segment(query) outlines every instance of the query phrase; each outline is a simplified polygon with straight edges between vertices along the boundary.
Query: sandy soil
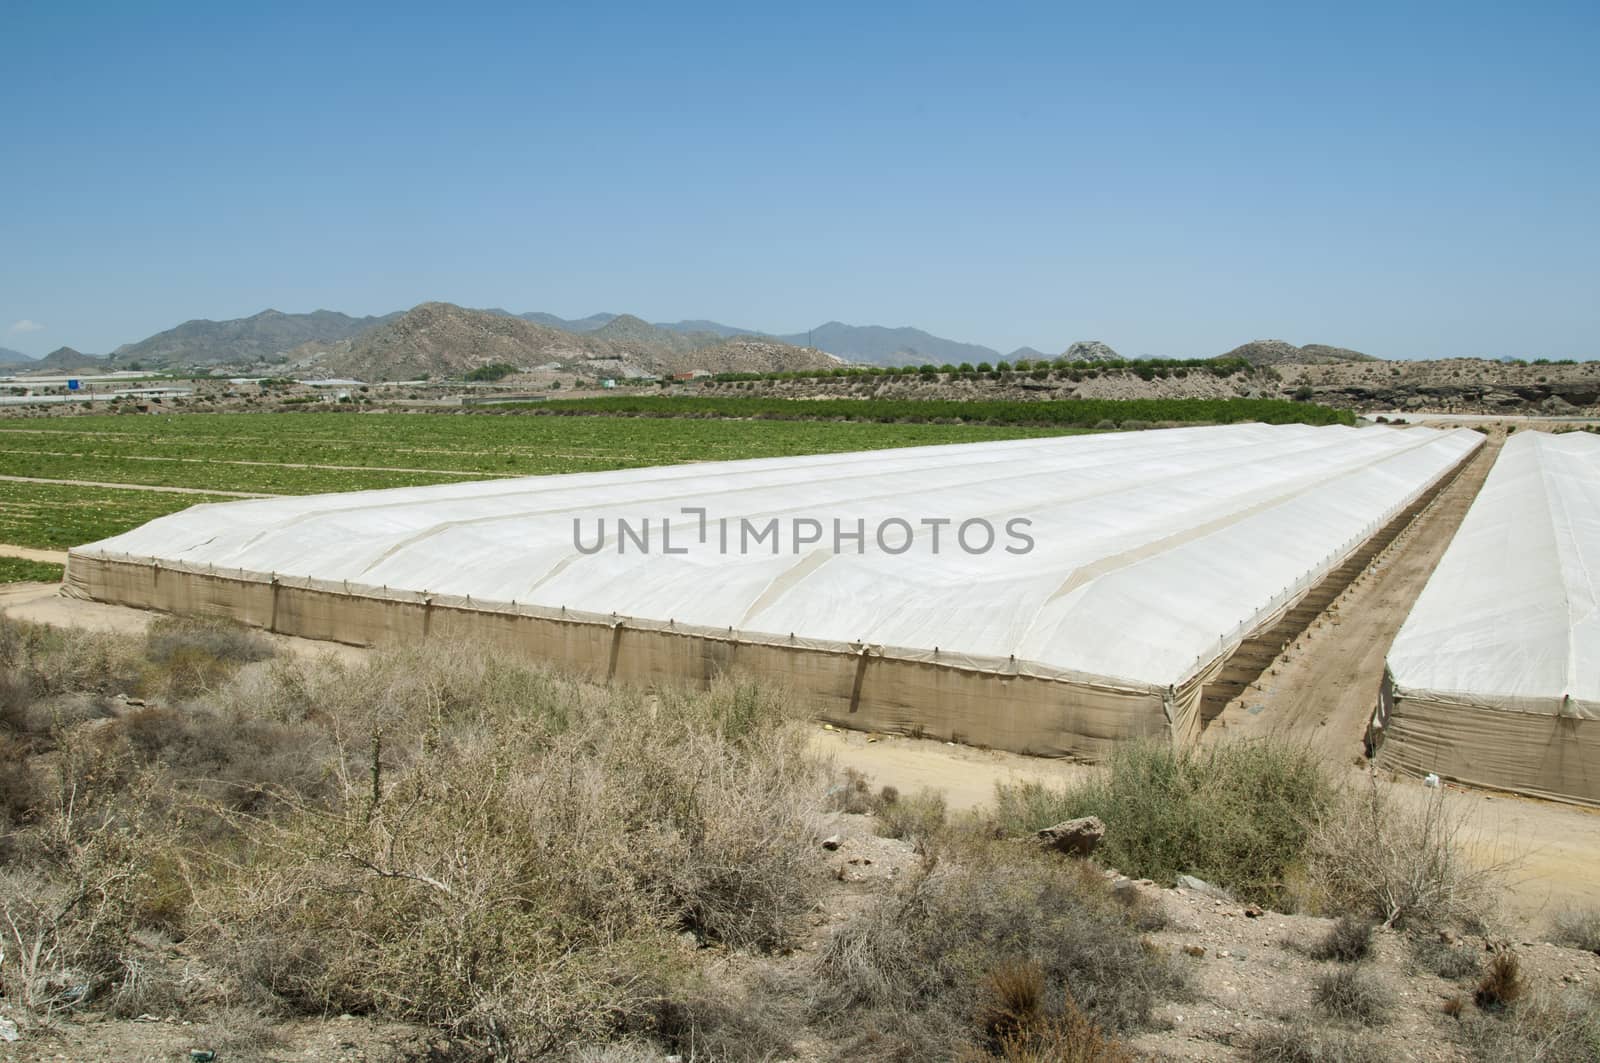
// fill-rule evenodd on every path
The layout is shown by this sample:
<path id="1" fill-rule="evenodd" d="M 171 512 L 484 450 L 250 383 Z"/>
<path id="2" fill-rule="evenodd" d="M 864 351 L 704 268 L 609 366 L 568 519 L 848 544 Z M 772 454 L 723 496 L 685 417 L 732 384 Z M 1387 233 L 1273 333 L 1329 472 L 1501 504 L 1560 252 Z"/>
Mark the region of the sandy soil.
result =
<path id="1" fill-rule="evenodd" d="M 0 544 L 0 556 L 19 558 L 27 560 L 60 564 L 66 564 L 66 551 L 47 550 L 7 544 Z"/>
<path id="2" fill-rule="evenodd" d="M 60 585 L 43 583 L 0 584 L 0 611 L 13 618 L 40 624 L 127 635 L 140 635 L 163 614 L 62 596 Z M 331 655 L 348 662 L 360 661 L 368 651 L 362 648 L 336 643 L 262 632 L 262 636 L 272 641 L 281 651 L 305 657 L 319 657 Z"/>

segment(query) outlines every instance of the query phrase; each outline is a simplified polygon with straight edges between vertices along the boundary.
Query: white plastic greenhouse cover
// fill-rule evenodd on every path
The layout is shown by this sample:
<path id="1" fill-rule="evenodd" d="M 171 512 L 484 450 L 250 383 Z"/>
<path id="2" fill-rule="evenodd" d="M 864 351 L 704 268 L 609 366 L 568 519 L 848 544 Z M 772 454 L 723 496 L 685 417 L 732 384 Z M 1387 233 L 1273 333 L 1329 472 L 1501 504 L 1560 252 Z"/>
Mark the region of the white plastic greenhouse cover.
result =
<path id="1" fill-rule="evenodd" d="M 687 630 L 727 632 L 755 644 L 870 645 L 887 656 L 1035 676 L 1093 675 L 1151 690 L 1183 683 L 1311 584 L 1457 464 L 1483 440 L 1477 432 L 1246 424 L 685 465 L 202 505 L 70 552 L 68 592 L 139 604 L 105 589 L 113 561 L 153 565 L 156 580 L 193 571 L 287 583 L 300 578 L 388 595 L 403 591 L 471 598 L 474 607 L 501 604 L 647 619 Z M 718 520 L 764 522 L 776 516 L 782 530 L 778 551 L 720 552 Z M 971 555 L 951 541 L 957 524 L 981 516 L 998 532 L 994 550 Z M 875 541 L 873 531 L 898 517 L 917 532 L 907 552 L 894 554 Z M 654 525 L 649 554 L 618 538 L 617 519 Z M 1033 550 L 1008 554 L 1007 521 L 1027 519 Z M 789 529 L 808 517 L 823 525 L 823 542 L 795 546 Z M 601 518 L 606 520 L 606 547 L 592 556 L 575 547 L 574 521 L 587 547 Z M 848 531 L 865 522 L 865 547 L 832 541 L 835 519 Z M 709 525 L 705 544 L 685 507 L 704 507 Z M 671 518 L 674 554 L 663 553 L 659 521 Z M 927 519 L 948 518 L 937 554 Z"/>
<path id="2" fill-rule="evenodd" d="M 1392 645 L 1387 662 L 1397 696 L 1441 698 L 1484 707 L 1595 719 L 1600 718 L 1600 437 L 1579 431 L 1556 435 L 1526 431 L 1510 437 L 1481 491 Z"/>

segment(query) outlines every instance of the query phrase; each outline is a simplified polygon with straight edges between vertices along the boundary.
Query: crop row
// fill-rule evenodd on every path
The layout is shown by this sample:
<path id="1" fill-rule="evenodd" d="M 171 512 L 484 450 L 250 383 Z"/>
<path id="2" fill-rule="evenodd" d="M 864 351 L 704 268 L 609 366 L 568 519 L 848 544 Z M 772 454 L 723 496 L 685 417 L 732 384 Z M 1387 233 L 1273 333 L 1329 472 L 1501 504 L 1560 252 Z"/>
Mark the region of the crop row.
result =
<path id="1" fill-rule="evenodd" d="M 1233 423 L 1253 421 L 1275 424 L 1296 423 L 1316 425 L 1355 424 L 1352 411 L 1278 399 L 1208 399 L 1202 398 L 1121 400 L 1081 399 L 1046 401 L 875 399 L 793 399 L 746 397 L 617 396 L 542 402 L 535 408 L 551 414 L 610 415 L 672 418 L 746 418 L 784 420 L 824 420 L 1001 425 L 1032 425 L 1087 428 L 1142 427 L 1167 423 Z"/>
<path id="2" fill-rule="evenodd" d="M 0 481 L 0 543 L 45 549 L 63 549 L 115 535 L 153 519 L 201 503 L 228 500 L 217 496 Z"/>
<path id="3" fill-rule="evenodd" d="M 714 421 L 622 421 L 606 417 L 549 419 L 532 417 L 316 414 L 230 414 L 137 418 L 87 416 L 51 422 L 0 422 L 0 475 L 290 494 L 391 487 L 505 476 L 602 470 L 697 461 L 873 449 L 1050 434 L 1050 429 L 926 424 L 893 425 Z"/>

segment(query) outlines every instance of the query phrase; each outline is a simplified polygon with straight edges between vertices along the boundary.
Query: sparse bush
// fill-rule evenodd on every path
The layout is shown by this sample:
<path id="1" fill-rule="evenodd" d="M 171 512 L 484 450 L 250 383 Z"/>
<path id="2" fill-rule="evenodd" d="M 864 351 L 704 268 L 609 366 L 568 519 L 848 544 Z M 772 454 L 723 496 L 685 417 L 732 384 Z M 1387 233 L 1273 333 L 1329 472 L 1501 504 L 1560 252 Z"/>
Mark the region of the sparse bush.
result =
<path id="1" fill-rule="evenodd" d="M 1308 952 L 1315 959 L 1326 961 L 1330 960 L 1347 963 L 1354 962 L 1366 957 L 1371 949 L 1373 927 L 1371 923 L 1358 917 L 1342 916 Z"/>
<path id="2" fill-rule="evenodd" d="M 1411 942 L 1411 956 L 1418 966 L 1442 978 L 1450 980 L 1458 980 L 1476 976 L 1481 969 L 1480 954 L 1482 950 L 1469 946 L 1452 944 L 1433 935 L 1414 937 Z"/>
<path id="3" fill-rule="evenodd" d="M 151 675 L 144 686 L 162 691 L 171 697 L 188 697 L 220 684 L 238 665 L 271 658 L 276 653 L 271 643 L 259 634 L 241 625 L 224 622 L 169 617 L 160 619 L 151 624 L 145 639 L 145 657 L 151 667 Z"/>
<path id="4" fill-rule="evenodd" d="M 931 789 L 924 789 L 911 796 L 902 796 L 886 787 L 875 804 L 878 820 L 878 832 L 886 837 L 912 841 L 920 850 L 944 828 L 947 816 L 947 807 L 943 795 Z"/>
<path id="5" fill-rule="evenodd" d="M 1527 997 L 1514 1006 L 1490 1016 L 1464 1009 L 1458 1015 L 1460 1022 L 1458 1034 L 1470 1057 L 1483 1063 L 1502 1063 L 1509 1060 L 1536 1060 L 1542 1063 L 1591 1063 L 1600 1058 L 1600 992 L 1590 989 Z"/>
<path id="6" fill-rule="evenodd" d="M 1337 813 L 1323 818 L 1310 846 L 1313 873 L 1334 911 L 1371 917 L 1388 926 L 1481 925 L 1499 877 L 1499 867 L 1475 865 L 1465 854 L 1464 824 L 1461 815 L 1447 806 L 1444 790 L 1430 791 L 1421 808 L 1406 808 L 1373 778 L 1364 789 L 1345 795 Z"/>
<path id="7" fill-rule="evenodd" d="M 1369 1025 L 1377 1025 L 1386 1021 L 1390 1010 L 1388 990 L 1368 970 L 1358 967 L 1342 966 L 1318 975 L 1314 983 L 1314 997 L 1319 1008 L 1332 1017 Z"/>
<path id="8" fill-rule="evenodd" d="M 1391 1057 L 1383 1047 L 1374 1044 L 1363 1034 L 1341 1029 L 1321 1029 L 1302 1021 L 1263 1030 L 1252 1035 L 1244 1042 L 1245 1057 L 1252 1063 L 1388 1063 Z"/>
<path id="9" fill-rule="evenodd" d="M 894 1044 L 982 1047 L 995 1033 L 996 995 L 1005 984 L 1015 989 L 1000 996 L 1015 1011 L 1022 996 L 1038 1000 L 1040 1017 L 1070 1019 L 1056 1004 L 1068 990 L 1089 1021 L 1112 1032 L 1131 1029 L 1146 1021 L 1158 993 L 1181 988 L 1183 977 L 1170 958 L 1146 948 L 1097 870 L 1083 864 L 1064 864 L 1019 847 L 974 844 L 974 848 L 939 859 L 899 892 L 857 915 L 830 938 L 817 962 L 818 1009 L 823 1018 L 854 1012 L 876 1036 L 870 1055 L 888 1057 Z M 1036 970 L 1039 992 L 1021 993 L 1023 975 Z"/>
<path id="10" fill-rule="evenodd" d="M 1568 947 L 1581 949 L 1600 954 L 1600 909 L 1571 909 L 1557 914 L 1553 921 L 1553 940 L 1558 944 Z"/>
<path id="11" fill-rule="evenodd" d="M 1086 783 L 1060 790 L 1032 782 L 999 787 L 993 825 L 1001 834 L 1024 835 L 1065 819 L 1097 814 L 1108 826 L 1097 856 L 1127 874 L 1171 883 L 1177 874 L 1190 873 L 1265 904 L 1281 903 L 1286 897 L 1285 878 L 1306 847 L 1312 824 L 1333 801 L 1332 786 L 1318 759 L 1305 748 L 1272 742 L 1226 744 L 1204 749 L 1176 749 L 1164 743 L 1131 743 L 1116 747 L 1103 773 Z"/>
<path id="12" fill-rule="evenodd" d="M 630 972 L 660 968 L 676 931 L 738 947 L 781 948 L 816 886 L 810 816 L 818 797 L 800 731 L 785 717 L 780 696 L 734 680 L 719 681 L 706 695 L 662 691 L 652 705 L 628 690 L 606 691 L 444 646 L 384 655 L 346 676 L 335 724 L 340 792 L 323 807 L 309 806 L 252 829 L 253 860 L 222 876 L 200 901 L 213 918 L 195 934 L 241 985 L 300 1008 L 377 1012 L 487 1039 L 507 1052 L 533 1054 L 572 1037 L 597 1036 L 649 1005 Z"/>

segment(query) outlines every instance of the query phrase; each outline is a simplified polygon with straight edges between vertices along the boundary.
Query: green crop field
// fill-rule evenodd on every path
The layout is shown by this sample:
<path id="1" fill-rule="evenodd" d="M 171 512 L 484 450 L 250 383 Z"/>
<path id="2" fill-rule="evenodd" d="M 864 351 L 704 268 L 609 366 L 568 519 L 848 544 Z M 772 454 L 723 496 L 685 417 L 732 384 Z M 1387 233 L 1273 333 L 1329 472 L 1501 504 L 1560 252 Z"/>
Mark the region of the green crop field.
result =
<path id="1" fill-rule="evenodd" d="M 226 500 L 217 496 L 0 481 L 0 543 L 58 550 L 117 534 L 147 521 L 198 503 Z"/>
<path id="2" fill-rule="evenodd" d="M 862 450 L 1063 434 L 1059 427 L 738 421 L 412 414 L 181 414 L 147 417 L 107 415 L 41 420 L 0 421 L 0 476 L 276 494 L 300 494 L 428 484 L 508 476 L 604 470 L 699 461 Z M 115 534 L 198 502 L 227 500 L 219 497 L 0 480 L 0 543 L 60 549 Z"/>
<path id="3" fill-rule="evenodd" d="M 880 399 L 791 399 L 756 397 L 618 396 L 586 399 L 551 400 L 527 407 L 549 414 L 614 415 L 677 418 L 696 417 L 867 421 L 901 423 L 960 422 L 967 424 L 1110 428 L 1136 422 L 1141 428 L 1160 423 L 1217 424 L 1257 421 L 1272 424 L 1353 425 L 1356 419 L 1353 411 L 1279 399 L 1079 399 L 1040 401 Z"/>
<path id="4" fill-rule="evenodd" d="M 23 582 L 60 582 L 63 577 L 64 569 L 63 565 L 4 556 L 0 556 L 0 584 Z"/>
<path id="5" fill-rule="evenodd" d="M 108 536 L 216 496 L 117 489 L 122 484 L 268 494 L 300 494 L 432 484 L 508 476 L 593 471 L 681 463 L 1060 435 L 1114 424 L 1241 421 L 1349 423 L 1349 412 L 1277 400 L 1171 400 L 1022 402 L 878 400 L 793 400 L 651 396 L 547 402 L 535 408 L 540 415 L 339 413 L 174 414 L 158 416 L 90 415 L 69 418 L 0 420 L 0 476 L 81 482 L 57 484 L 0 480 L 0 543 L 60 549 Z"/>

